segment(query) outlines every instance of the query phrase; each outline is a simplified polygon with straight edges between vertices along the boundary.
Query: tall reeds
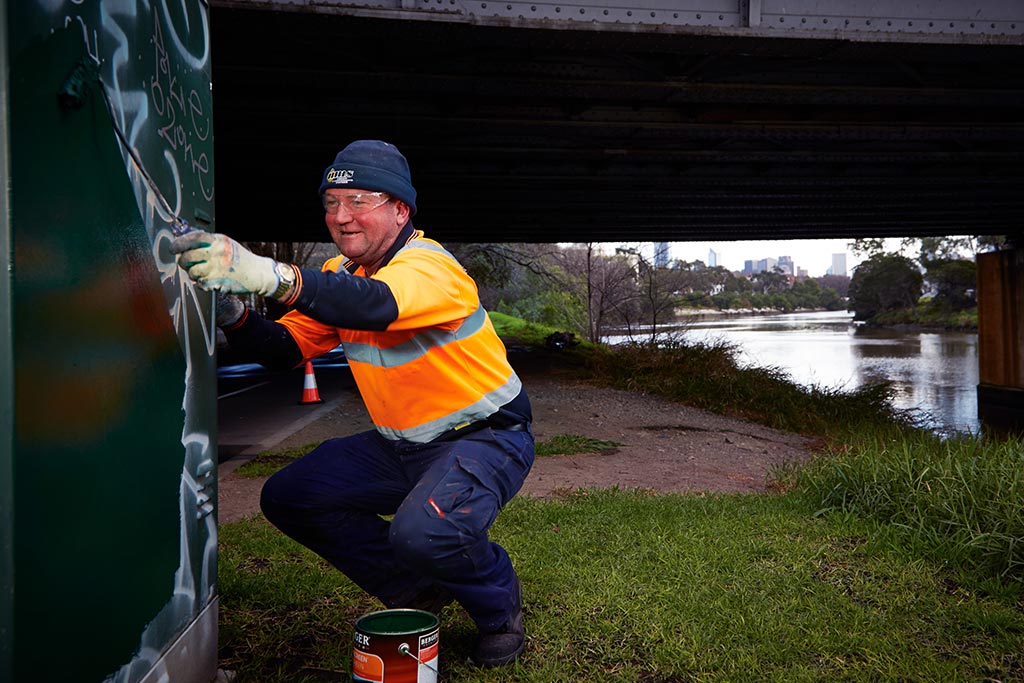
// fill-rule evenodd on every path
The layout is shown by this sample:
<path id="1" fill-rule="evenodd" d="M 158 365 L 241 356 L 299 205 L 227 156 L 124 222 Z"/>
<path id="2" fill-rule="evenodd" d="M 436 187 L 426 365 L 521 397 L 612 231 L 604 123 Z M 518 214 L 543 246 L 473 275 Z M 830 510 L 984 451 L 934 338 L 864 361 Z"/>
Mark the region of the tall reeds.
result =
<path id="1" fill-rule="evenodd" d="M 964 435 L 945 439 L 924 432 L 907 431 L 896 438 L 882 433 L 865 435 L 850 447 L 832 450 L 796 473 L 797 484 L 825 509 L 832 508 L 851 512 L 897 526 L 903 538 L 952 567 L 1019 584 L 1024 582 L 1024 440 L 1013 437 L 997 440 Z"/>

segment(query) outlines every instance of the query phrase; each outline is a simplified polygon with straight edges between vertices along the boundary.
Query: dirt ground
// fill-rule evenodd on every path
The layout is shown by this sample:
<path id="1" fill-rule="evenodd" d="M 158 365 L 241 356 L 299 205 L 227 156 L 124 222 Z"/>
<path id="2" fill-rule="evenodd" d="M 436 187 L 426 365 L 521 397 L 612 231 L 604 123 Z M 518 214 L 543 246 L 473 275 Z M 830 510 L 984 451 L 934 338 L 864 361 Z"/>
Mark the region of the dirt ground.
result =
<path id="1" fill-rule="evenodd" d="M 575 379 L 572 372 L 559 369 L 557 359 L 540 361 L 509 354 L 533 403 L 535 437 L 540 443 L 562 433 L 621 443 L 612 453 L 538 457 L 519 495 L 546 497 L 582 488 L 645 489 L 660 492 L 756 492 L 766 490 L 773 465 L 801 462 L 809 457 L 811 439 L 736 419 L 723 417 L 649 395 L 597 387 Z M 355 391 L 351 400 L 279 443 L 279 448 L 309 444 L 371 428 L 371 424 Z M 243 478 L 232 473 L 222 474 L 219 486 L 219 522 L 228 523 L 256 513 L 262 480 Z"/>

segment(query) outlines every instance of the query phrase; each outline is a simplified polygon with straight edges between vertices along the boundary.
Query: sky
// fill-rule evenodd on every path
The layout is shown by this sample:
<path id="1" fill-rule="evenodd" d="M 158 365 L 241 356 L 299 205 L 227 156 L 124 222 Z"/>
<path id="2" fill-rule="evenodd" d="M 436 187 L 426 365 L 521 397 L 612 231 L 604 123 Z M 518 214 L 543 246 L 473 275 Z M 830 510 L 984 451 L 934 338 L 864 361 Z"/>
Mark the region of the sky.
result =
<path id="1" fill-rule="evenodd" d="M 705 242 L 669 242 L 669 260 L 700 261 L 709 264 L 709 250 L 718 252 L 718 265 L 732 271 L 742 271 L 746 260 L 758 261 L 767 258 L 777 259 L 781 256 L 789 256 L 793 259 L 796 269 L 805 269 L 810 277 L 822 277 L 832 265 L 832 254 L 846 253 L 846 276 L 852 276 L 853 267 L 865 258 L 855 256 L 849 246 L 853 239 L 837 239 L 736 241 Z M 654 260 L 654 243 L 604 244 L 602 249 L 610 253 L 615 247 L 626 246 L 636 249 L 638 245 L 645 257 Z M 898 250 L 899 239 L 886 239 L 887 249 Z"/>
<path id="2" fill-rule="evenodd" d="M 837 239 L 780 240 L 699 242 L 669 242 L 669 260 L 702 261 L 709 265 L 709 251 L 713 250 L 718 253 L 718 264 L 731 271 L 742 271 L 746 260 L 759 261 L 768 257 L 778 260 L 780 256 L 791 256 L 796 268 L 806 270 L 810 277 L 825 276 L 832 265 L 832 254 L 846 253 L 846 276 L 852 276 L 855 266 L 866 259 L 865 255 L 855 256 L 850 246 L 854 239 L 842 238 Z M 903 247 L 901 238 L 884 238 L 883 243 L 885 252 L 901 253 L 912 258 L 916 257 L 913 244 L 908 247 Z M 619 246 L 640 247 L 644 255 L 653 260 L 654 243 L 606 244 L 606 249 Z M 960 252 L 960 258 L 973 258 L 973 254 Z M 961 235 L 954 235 L 949 238 L 969 237 Z"/>
<path id="3" fill-rule="evenodd" d="M 670 258 L 689 261 L 700 260 L 707 264 L 710 250 L 717 251 L 720 265 L 731 271 L 742 271 L 745 261 L 788 256 L 792 258 L 797 269 L 805 269 L 810 277 L 822 277 L 832 265 L 832 254 L 846 253 L 846 275 L 851 275 L 853 267 L 860 261 L 848 246 L 852 239 L 819 239 L 813 240 L 742 241 L 720 242 L 670 242 Z"/>

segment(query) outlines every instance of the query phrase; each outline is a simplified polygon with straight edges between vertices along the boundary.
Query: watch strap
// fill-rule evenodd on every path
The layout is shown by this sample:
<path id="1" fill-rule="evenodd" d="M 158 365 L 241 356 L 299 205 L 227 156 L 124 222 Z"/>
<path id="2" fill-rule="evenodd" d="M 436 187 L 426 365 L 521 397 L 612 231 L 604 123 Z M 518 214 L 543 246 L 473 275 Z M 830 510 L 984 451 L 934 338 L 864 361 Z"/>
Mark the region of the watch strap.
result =
<path id="1" fill-rule="evenodd" d="M 279 279 L 279 283 L 277 288 L 271 296 L 274 300 L 282 301 L 296 285 L 298 279 L 297 274 L 297 269 L 291 264 L 278 262 L 275 267 Z"/>

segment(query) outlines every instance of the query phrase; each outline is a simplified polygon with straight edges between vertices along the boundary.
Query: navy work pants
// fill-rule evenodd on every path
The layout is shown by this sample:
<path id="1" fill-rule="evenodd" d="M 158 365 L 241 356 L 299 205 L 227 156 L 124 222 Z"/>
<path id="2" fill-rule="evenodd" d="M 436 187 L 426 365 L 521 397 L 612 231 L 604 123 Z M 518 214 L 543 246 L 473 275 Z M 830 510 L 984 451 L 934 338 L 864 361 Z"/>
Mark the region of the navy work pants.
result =
<path id="1" fill-rule="evenodd" d="M 262 490 L 261 507 L 268 520 L 289 536 L 317 553 L 390 608 L 404 606 L 436 583 L 448 589 L 485 633 L 501 628 L 514 608 L 515 573 L 506 550 L 489 540 L 487 532 L 502 507 L 518 492 L 534 460 L 533 433 L 486 428 L 452 441 L 421 444 L 384 439 L 375 430 L 328 441 L 272 476 Z M 391 522 L 381 517 L 394 514 Z"/>

